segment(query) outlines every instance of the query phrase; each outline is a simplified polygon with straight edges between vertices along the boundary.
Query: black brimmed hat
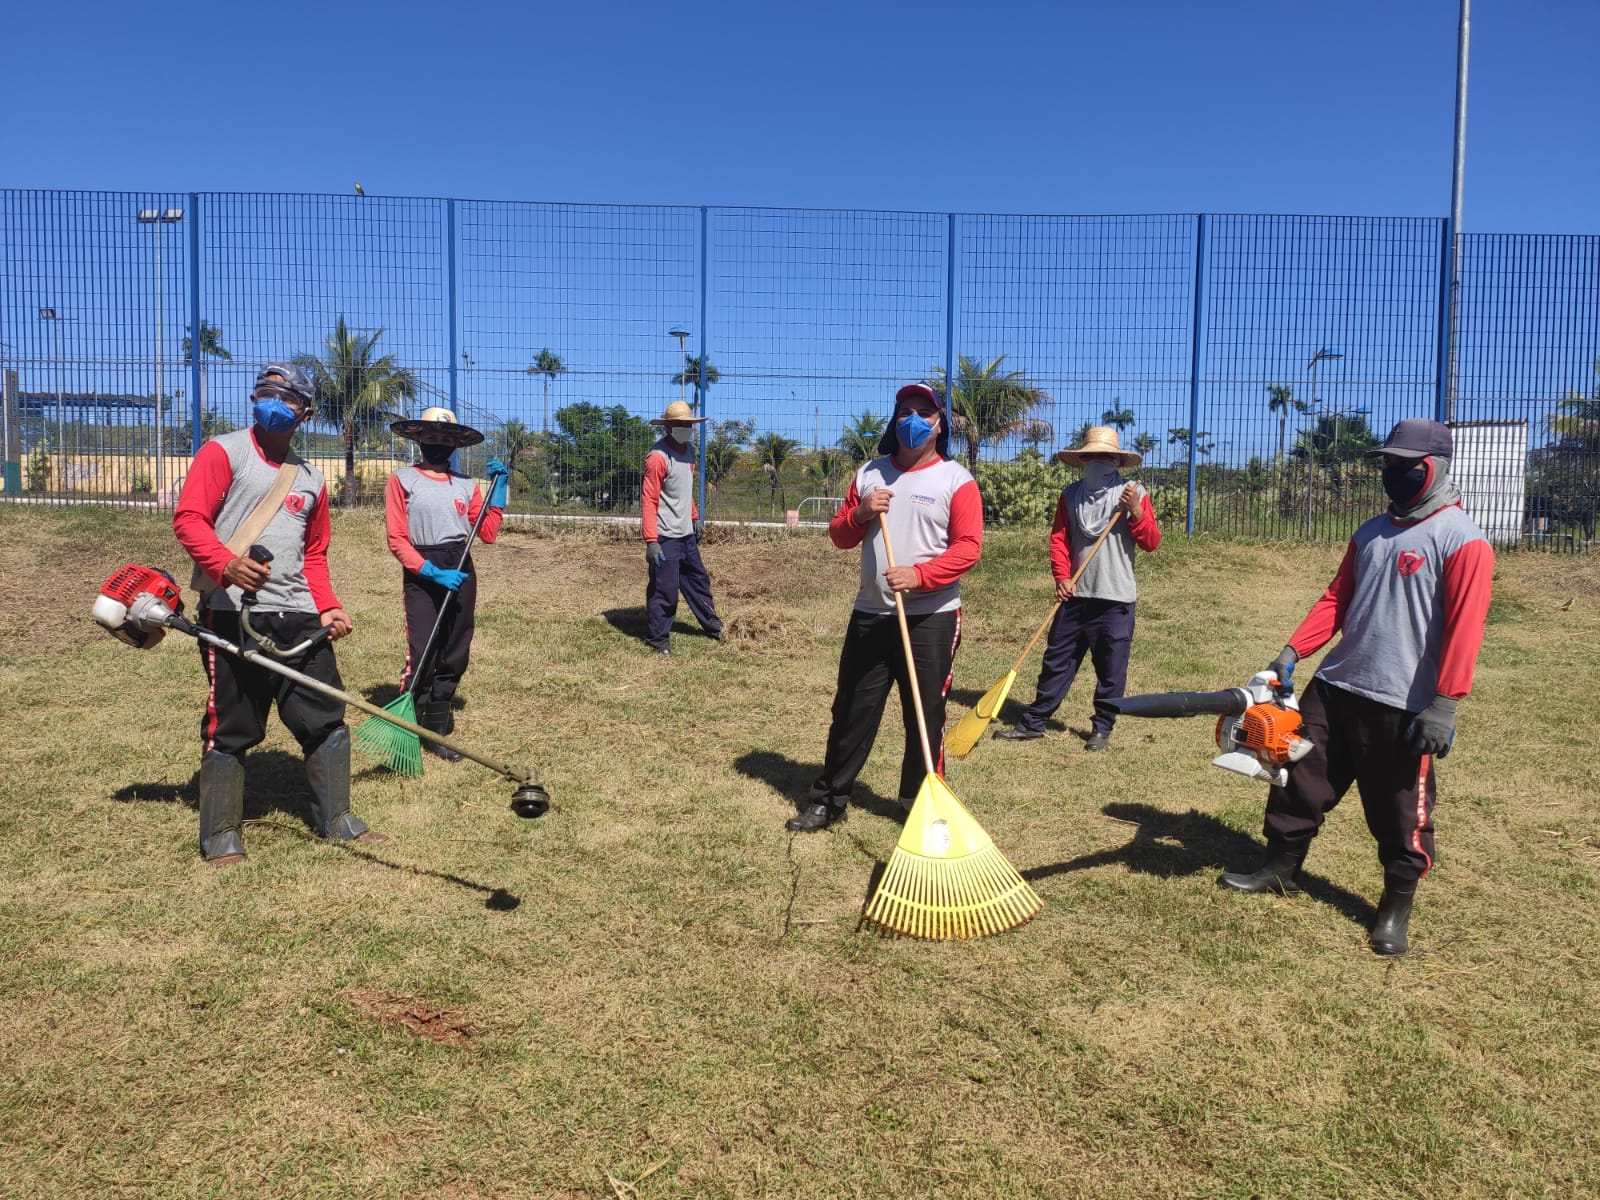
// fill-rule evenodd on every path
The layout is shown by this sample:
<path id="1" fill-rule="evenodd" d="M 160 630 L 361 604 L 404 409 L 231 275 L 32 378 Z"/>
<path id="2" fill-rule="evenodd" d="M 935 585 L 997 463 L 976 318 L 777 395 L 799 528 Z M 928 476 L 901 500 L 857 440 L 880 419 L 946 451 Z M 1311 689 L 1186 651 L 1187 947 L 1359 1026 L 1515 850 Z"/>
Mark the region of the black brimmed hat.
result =
<path id="1" fill-rule="evenodd" d="M 437 406 L 424 409 L 419 418 L 398 420 L 389 426 L 396 435 L 427 445 L 443 445 L 458 449 L 476 445 L 485 441 L 485 435 L 476 429 L 459 423 L 451 410 Z"/>
<path id="2" fill-rule="evenodd" d="M 1366 457 L 1375 458 L 1387 455 L 1408 458 L 1419 458 L 1433 456 L 1448 458 L 1453 457 L 1453 435 L 1449 427 L 1437 421 L 1423 418 L 1402 419 L 1392 429 L 1381 447 L 1367 452 Z"/>

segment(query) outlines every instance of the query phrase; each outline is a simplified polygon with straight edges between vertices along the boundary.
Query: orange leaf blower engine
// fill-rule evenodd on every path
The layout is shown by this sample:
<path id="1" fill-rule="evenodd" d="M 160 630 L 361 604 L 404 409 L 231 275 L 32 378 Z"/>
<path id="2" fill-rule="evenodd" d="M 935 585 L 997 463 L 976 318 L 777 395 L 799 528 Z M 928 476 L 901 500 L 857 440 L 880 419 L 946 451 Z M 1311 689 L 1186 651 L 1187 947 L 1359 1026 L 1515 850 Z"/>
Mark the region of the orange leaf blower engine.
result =
<path id="1" fill-rule="evenodd" d="M 1263 670 L 1252 677 L 1244 687 L 1204 693 L 1190 692 L 1156 693 L 1095 702 L 1097 707 L 1107 712 L 1138 717 L 1181 717 L 1218 714 L 1215 736 L 1220 753 L 1211 764 L 1256 779 L 1282 786 L 1287 782 L 1287 768 L 1310 752 L 1314 744 L 1301 736 L 1302 718 L 1292 691 L 1271 672 Z"/>

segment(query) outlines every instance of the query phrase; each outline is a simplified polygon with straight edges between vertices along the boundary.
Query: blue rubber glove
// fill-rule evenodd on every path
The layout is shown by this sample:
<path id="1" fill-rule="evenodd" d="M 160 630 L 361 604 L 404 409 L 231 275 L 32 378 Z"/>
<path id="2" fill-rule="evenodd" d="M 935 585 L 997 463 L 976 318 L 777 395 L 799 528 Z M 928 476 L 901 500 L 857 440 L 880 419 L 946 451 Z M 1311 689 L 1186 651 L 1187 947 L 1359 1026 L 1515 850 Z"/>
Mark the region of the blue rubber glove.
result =
<path id="1" fill-rule="evenodd" d="M 1457 699 L 1437 694 L 1435 699 L 1410 722 L 1405 734 L 1409 748 L 1418 755 L 1431 755 L 1438 758 L 1446 757 L 1453 742 Z"/>
<path id="2" fill-rule="evenodd" d="M 495 480 L 487 503 L 491 507 L 505 509 L 509 496 L 509 469 L 497 456 L 490 459 L 487 465 L 487 471 L 490 477 Z"/>
<path id="3" fill-rule="evenodd" d="M 1292 695 L 1293 691 L 1292 679 L 1294 668 L 1298 660 L 1298 653 L 1286 645 L 1267 669 L 1278 678 L 1277 694 L 1281 697 Z"/>
<path id="4" fill-rule="evenodd" d="M 420 576 L 437 584 L 452 592 L 457 591 L 468 578 L 467 573 L 463 571 L 439 567 L 425 559 L 419 572 Z"/>

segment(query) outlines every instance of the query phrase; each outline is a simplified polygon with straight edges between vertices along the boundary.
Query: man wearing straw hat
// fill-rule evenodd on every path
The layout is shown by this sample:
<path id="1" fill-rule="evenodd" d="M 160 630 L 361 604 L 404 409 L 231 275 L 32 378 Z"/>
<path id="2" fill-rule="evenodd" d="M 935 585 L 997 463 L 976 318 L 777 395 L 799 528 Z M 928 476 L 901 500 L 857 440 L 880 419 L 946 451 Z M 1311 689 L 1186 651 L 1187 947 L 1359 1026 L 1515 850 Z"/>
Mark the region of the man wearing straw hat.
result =
<path id="1" fill-rule="evenodd" d="M 385 491 L 387 543 L 403 569 L 403 602 L 408 655 L 400 686 L 415 693 L 419 725 L 445 736 L 454 731 L 452 702 L 468 664 L 475 625 L 476 571 L 467 544 L 482 507 L 489 505 L 477 534 L 485 544 L 496 542 L 510 486 L 503 464 L 491 458 L 487 470 L 497 479 L 486 500 L 477 482 L 454 471 L 451 459 L 456 450 L 483 443 L 484 434 L 457 421 L 452 410 L 429 406 L 417 418 L 392 422 L 391 431 L 418 444 L 422 462 L 394 472 Z M 456 597 L 444 616 L 430 662 L 423 659 L 430 636 L 449 595 Z M 460 754 L 427 740 L 425 749 L 448 761 L 459 761 Z"/>
<path id="2" fill-rule="evenodd" d="M 878 445 L 880 456 L 860 467 L 829 527 L 830 538 L 841 550 L 862 546 L 860 584 L 842 648 L 824 765 L 798 814 L 786 823 L 793 832 L 818 831 L 845 819 L 855 781 L 874 744 L 892 684 L 899 687 L 906 736 L 897 794 L 902 808 L 909 812 L 926 773 L 896 612 L 895 593 L 902 594 L 934 770 L 944 770 L 944 713 L 961 626 L 960 578 L 980 559 L 983 530 L 982 502 L 977 483 L 963 465 L 948 458 L 949 421 L 941 398 L 927 383 L 913 383 L 898 390 L 893 416 Z M 888 568 L 880 520 L 887 521 L 898 564 Z"/>
<path id="3" fill-rule="evenodd" d="M 658 654 L 670 655 L 670 637 L 680 592 L 703 629 L 714 640 L 721 640 L 724 626 L 715 609 L 710 580 L 699 551 L 704 526 L 695 503 L 695 457 L 692 446 L 696 426 L 706 419 L 694 416 L 686 401 L 671 401 L 662 416 L 649 422 L 665 431 L 646 455 L 641 495 L 642 529 L 649 575 L 646 596 L 648 620 L 647 645 Z"/>
<path id="4" fill-rule="evenodd" d="M 1119 469 L 1139 465 L 1142 455 L 1121 449 L 1116 428 L 1098 426 L 1087 429 L 1081 446 L 1059 452 L 1056 460 L 1082 469 L 1082 478 L 1064 488 L 1058 501 L 1049 542 L 1050 558 L 1060 607 L 1050 629 L 1034 700 L 1014 726 L 996 731 L 995 737 L 1011 741 L 1042 738 L 1046 720 L 1060 707 L 1086 654 L 1092 658 L 1097 678 L 1095 701 L 1123 697 L 1135 622 L 1134 548 L 1152 552 L 1160 545 L 1160 531 L 1147 492 L 1137 483 L 1123 480 Z M 1084 749 L 1097 752 L 1107 746 L 1116 717 L 1095 707 Z M 1074 584 L 1074 569 L 1120 511 L 1122 518 Z"/>

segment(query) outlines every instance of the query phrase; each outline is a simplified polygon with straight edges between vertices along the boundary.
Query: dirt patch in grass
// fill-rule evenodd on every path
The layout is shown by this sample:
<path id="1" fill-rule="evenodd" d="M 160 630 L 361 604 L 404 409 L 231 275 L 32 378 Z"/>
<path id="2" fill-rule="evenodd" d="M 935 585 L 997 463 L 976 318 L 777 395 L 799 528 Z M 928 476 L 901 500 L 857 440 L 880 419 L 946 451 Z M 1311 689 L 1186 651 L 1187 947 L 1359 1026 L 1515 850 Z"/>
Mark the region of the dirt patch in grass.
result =
<path id="1" fill-rule="evenodd" d="M 360 1016 L 377 1021 L 386 1028 L 400 1028 L 411 1034 L 444 1046 L 462 1048 L 470 1045 L 475 1034 L 475 1027 L 470 1017 L 458 1011 L 437 1007 L 417 998 L 368 988 L 358 988 L 346 992 L 345 996 L 354 1011 Z"/>

